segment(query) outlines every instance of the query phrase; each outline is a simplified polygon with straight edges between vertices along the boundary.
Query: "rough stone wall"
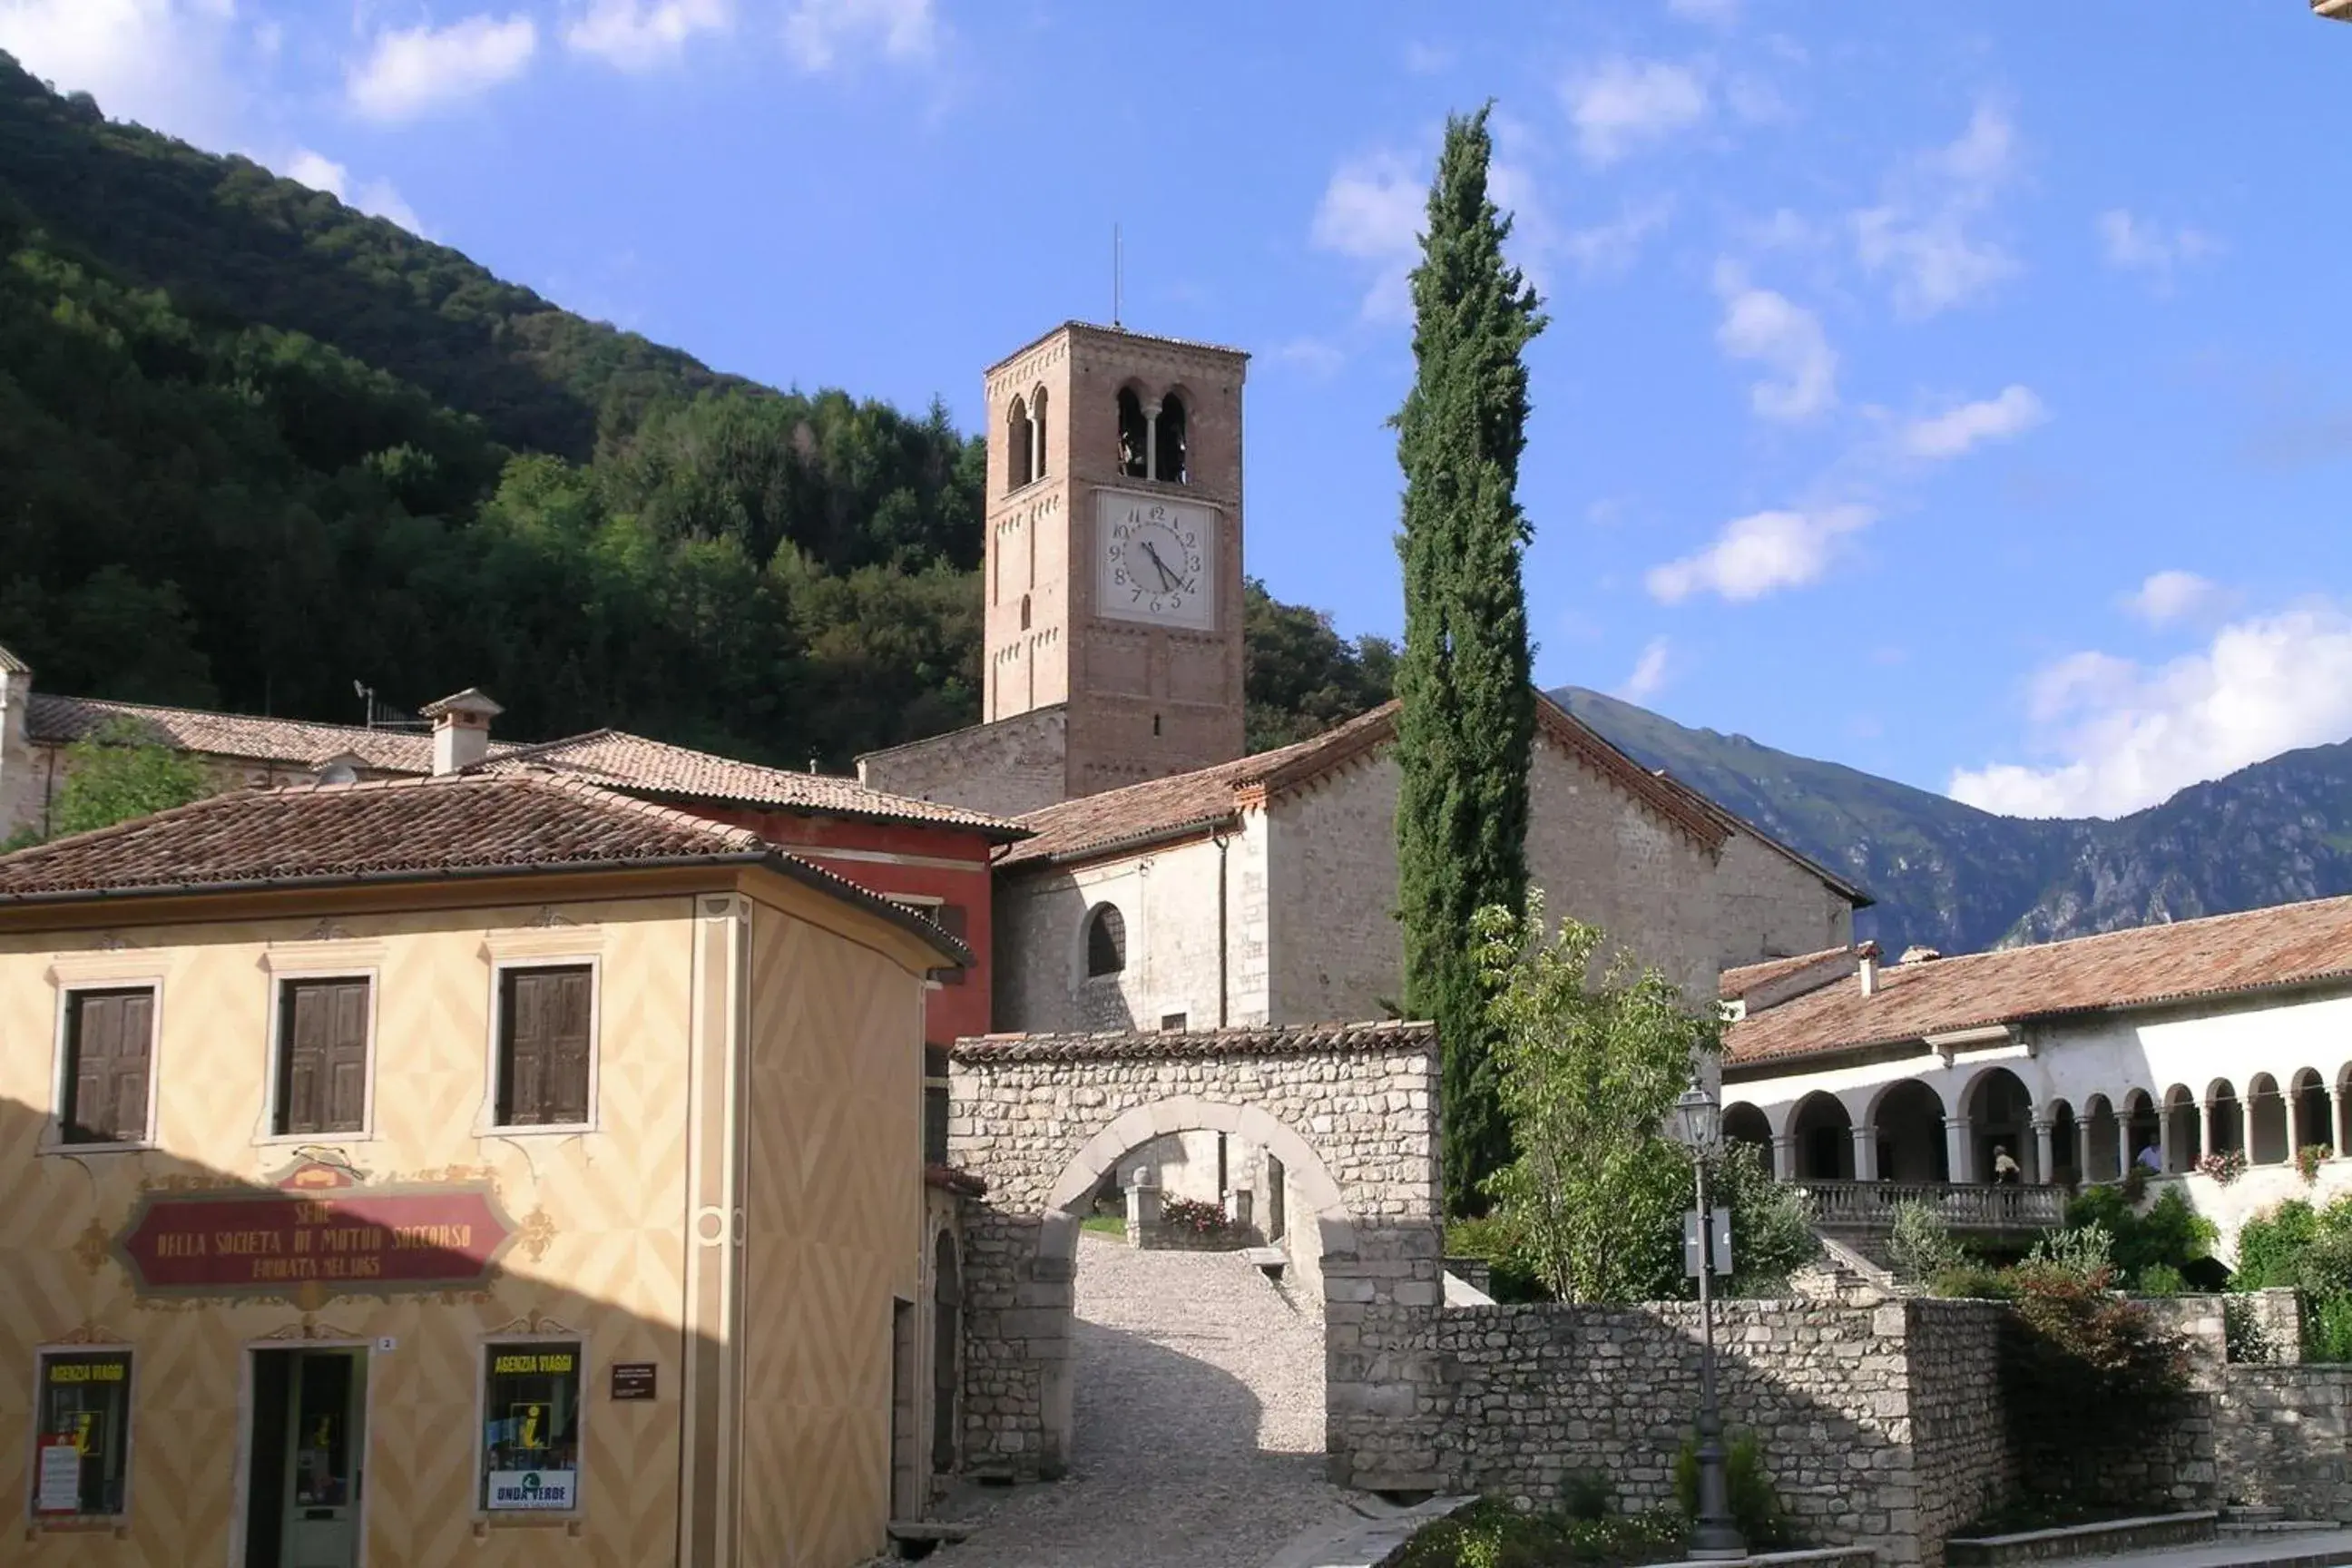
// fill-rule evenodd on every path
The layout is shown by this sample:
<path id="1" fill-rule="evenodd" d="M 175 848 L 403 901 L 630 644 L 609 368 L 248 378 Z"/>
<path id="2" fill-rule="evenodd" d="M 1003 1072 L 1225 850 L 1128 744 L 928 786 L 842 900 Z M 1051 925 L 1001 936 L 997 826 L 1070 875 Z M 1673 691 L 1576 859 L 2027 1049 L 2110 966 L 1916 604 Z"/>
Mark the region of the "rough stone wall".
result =
<path id="1" fill-rule="evenodd" d="M 1773 956 L 1798 954 L 1851 945 L 1853 910 L 1845 897 L 1774 847 L 1745 833 L 1735 833 L 1719 851 L 1712 881 L 1716 927 L 1715 954 L 1717 969 L 1750 963 Z"/>
<path id="2" fill-rule="evenodd" d="M 1360 1355 L 1356 1332 L 1369 1315 L 1402 1311 L 1430 1317 L 1439 1299 L 1435 1040 L 1426 1026 L 1386 1025 L 1323 1031 L 1224 1037 L 1130 1036 L 1109 1039 L 961 1041 L 951 1061 L 950 1163 L 983 1178 L 989 1191 L 966 1209 L 964 1451 L 967 1467 L 1024 1477 L 1058 1475 L 1067 1464 L 1072 1389 L 1068 1359 L 1076 1211 L 1136 1146 L 1196 1128 L 1225 1131 L 1276 1154 L 1286 1166 L 1287 1223 L 1297 1247 L 1314 1247 L 1326 1301 L 1328 1429 L 1342 1479 L 1356 1478 L 1343 1444 L 1362 1428 L 1355 1418 L 1412 1409 L 1435 1374 L 1425 1354 Z"/>
<path id="3" fill-rule="evenodd" d="M 992 723 L 981 724 L 857 758 L 857 777 L 868 787 L 911 798 L 934 801 L 1013 817 L 1066 799 L 1066 711 L 1056 705 Z"/>
<path id="4" fill-rule="evenodd" d="M 1223 848 L 1206 837 L 1072 868 L 1045 868 L 999 879 L 994 898 L 997 939 L 994 1026 L 1003 1031 L 1056 1032 L 1159 1029 L 1166 1019 L 1181 1015 L 1185 1028 L 1212 1028 L 1219 1024 L 1218 879 L 1225 879 L 1225 1023 L 1239 1026 L 1265 1023 L 1263 872 L 1253 873 L 1265 845 L 1263 816 L 1254 814 Z M 1127 967 L 1116 976 L 1087 977 L 1083 931 L 1095 908 L 1108 902 L 1119 910 L 1126 935 Z"/>
<path id="5" fill-rule="evenodd" d="M 2224 1501 L 2284 1508 L 2290 1518 L 2352 1521 L 2352 1478 L 2347 1458 L 2352 1451 L 2352 1365 L 2229 1366 L 2215 1400 L 2215 1446 Z"/>
<path id="6" fill-rule="evenodd" d="M 2000 1307 L 1986 1302 L 1893 1302 L 1872 1307 L 1774 1302 L 1727 1302 L 1717 1312 L 1719 1394 L 1727 1426 L 1757 1436 L 1765 1466 L 1800 1534 L 1816 1542 L 1874 1545 L 1896 1563 L 1940 1564 L 1942 1533 L 2000 1489 L 2006 1464 L 1998 1405 L 1989 1372 Z M 1496 1491 L 1542 1505 L 1557 1500 L 1569 1476 L 1597 1473 L 1629 1510 L 1674 1501 L 1674 1465 L 1698 1408 L 1700 1345 L 1696 1307 L 1675 1302 L 1628 1308 L 1491 1305 L 1423 1315 L 1440 1383 L 1426 1392 L 1419 1412 L 1435 1457 L 1434 1483 L 1452 1489 Z"/>

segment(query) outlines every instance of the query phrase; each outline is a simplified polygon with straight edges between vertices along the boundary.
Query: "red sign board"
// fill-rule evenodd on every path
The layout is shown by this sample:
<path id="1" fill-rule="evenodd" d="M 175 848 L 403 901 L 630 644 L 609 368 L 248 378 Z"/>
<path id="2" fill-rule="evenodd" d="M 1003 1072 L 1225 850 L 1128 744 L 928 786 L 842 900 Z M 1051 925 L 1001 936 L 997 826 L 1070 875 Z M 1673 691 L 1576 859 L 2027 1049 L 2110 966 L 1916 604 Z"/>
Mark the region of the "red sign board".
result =
<path id="1" fill-rule="evenodd" d="M 328 1166 L 310 1165 L 299 1170 L 279 1189 L 151 1194 L 117 1243 L 117 1250 L 142 1293 L 213 1290 L 267 1296 L 316 1286 L 332 1293 L 388 1289 L 465 1288 L 482 1282 L 512 1231 L 487 1185 L 372 1190 Z"/>

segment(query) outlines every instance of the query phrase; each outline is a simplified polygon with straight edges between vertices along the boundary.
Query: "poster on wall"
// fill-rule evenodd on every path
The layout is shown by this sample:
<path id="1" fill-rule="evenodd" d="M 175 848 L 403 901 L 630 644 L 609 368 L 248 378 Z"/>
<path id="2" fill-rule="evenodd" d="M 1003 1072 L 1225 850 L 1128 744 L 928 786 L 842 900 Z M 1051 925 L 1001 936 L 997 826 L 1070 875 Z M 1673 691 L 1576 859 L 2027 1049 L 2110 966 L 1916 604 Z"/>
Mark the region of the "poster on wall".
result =
<path id="1" fill-rule="evenodd" d="M 82 1448 L 73 1435 L 51 1433 L 42 1435 L 37 1460 L 35 1512 L 44 1514 L 70 1514 L 79 1511 Z"/>
<path id="2" fill-rule="evenodd" d="M 490 1472 L 487 1504 L 492 1510 L 570 1510 L 576 1507 L 575 1472 L 567 1470 L 518 1470 Z"/>

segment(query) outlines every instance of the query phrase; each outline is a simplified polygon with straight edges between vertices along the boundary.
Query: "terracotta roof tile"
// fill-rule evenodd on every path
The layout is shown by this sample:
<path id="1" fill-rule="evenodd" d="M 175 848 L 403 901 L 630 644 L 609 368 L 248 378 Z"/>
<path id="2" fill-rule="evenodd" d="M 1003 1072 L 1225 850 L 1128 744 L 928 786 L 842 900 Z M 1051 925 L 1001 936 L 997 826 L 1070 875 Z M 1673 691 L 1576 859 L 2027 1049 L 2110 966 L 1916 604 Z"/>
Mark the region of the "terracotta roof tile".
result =
<path id="1" fill-rule="evenodd" d="M 955 963 L 971 963 L 971 950 L 930 922 L 835 875 L 774 848 L 750 829 L 721 824 L 551 773 L 522 769 L 488 773 L 238 791 L 0 857 L 0 906 L 278 887 L 331 885 L 685 864 L 762 865 L 915 931 Z"/>
<path id="2" fill-rule="evenodd" d="M 1026 829 L 1006 819 L 951 805 L 891 795 L 866 787 L 855 780 L 763 766 L 607 729 L 513 751 L 481 766 L 490 772 L 526 763 L 583 777 L 614 789 L 687 800 L 763 805 L 803 813 L 961 827 L 1001 841 L 1026 837 Z"/>
<path id="3" fill-rule="evenodd" d="M 1001 856 L 1000 865 L 1068 860 L 1195 832 L 1232 819 L 1254 794 L 1268 798 L 1320 778 L 1356 756 L 1378 751 L 1395 739 L 1397 705 L 1393 700 L 1308 740 L 1215 766 L 1058 804 L 1018 818 L 1036 835 Z M 1539 692 L 1536 708 L 1540 733 L 1711 850 L 1719 848 L 1735 829 L 1765 837 L 1676 781 L 1646 769 Z"/>
<path id="4" fill-rule="evenodd" d="M 1193 1031 L 1125 1031 L 1086 1034 L 1011 1034 L 963 1037 L 950 1047 L 952 1060 L 987 1063 L 1102 1059 L 1160 1059 L 1217 1056 L 1270 1056 L 1342 1052 L 1380 1052 L 1402 1049 L 1433 1050 L 1438 1043 L 1433 1022 L 1389 1021 L 1254 1026 Z"/>
<path id="5" fill-rule="evenodd" d="M 1865 997 L 1853 977 L 1797 996 L 1732 1024 L 1727 1035 L 1727 1060 L 1735 1067 L 1923 1039 L 1929 1035 L 2080 1013 L 2157 1005 L 2254 990 L 2352 977 L 2352 898 L 2336 898 L 2109 933 L 2063 942 L 1881 967 L 1875 994 Z"/>
<path id="6" fill-rule="evenodd" d="M 110 720 L 129 720 L 152 735 L 159 743 L 230 759 L 306 768 L 344 752 L 356 755 L 371 769 L 415 775 L 431 772 L 433 742 L 427 733 L 226 713 L 36 692 L 30 698 L 27 713 L 28 732 L 34 741 L 65 744 L 80 739 Z"/>

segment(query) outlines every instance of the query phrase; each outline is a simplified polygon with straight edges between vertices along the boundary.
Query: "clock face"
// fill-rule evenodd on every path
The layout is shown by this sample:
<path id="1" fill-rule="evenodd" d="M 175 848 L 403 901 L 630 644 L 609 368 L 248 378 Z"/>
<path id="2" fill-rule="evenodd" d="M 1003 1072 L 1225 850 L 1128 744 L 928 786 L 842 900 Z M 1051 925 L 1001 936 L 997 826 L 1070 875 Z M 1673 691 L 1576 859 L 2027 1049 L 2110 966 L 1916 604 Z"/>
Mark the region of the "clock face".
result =
<path id="1" fill-rule="evenodd" d="M 1105 616 L 1206 629 L 1214 626 L 1213 549 L 1217 516 L 1211 508 L 1105 490 L 1098 493 L 1098 612 Z"/>

